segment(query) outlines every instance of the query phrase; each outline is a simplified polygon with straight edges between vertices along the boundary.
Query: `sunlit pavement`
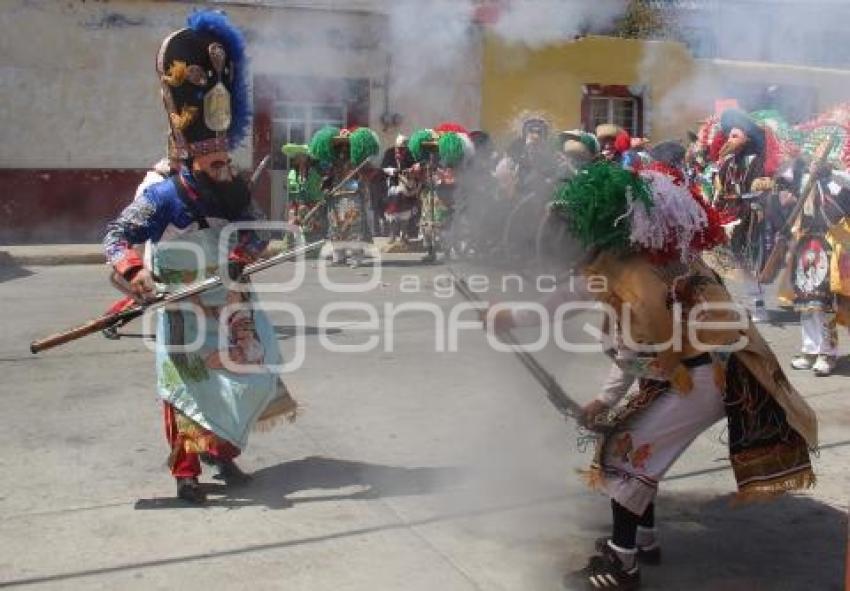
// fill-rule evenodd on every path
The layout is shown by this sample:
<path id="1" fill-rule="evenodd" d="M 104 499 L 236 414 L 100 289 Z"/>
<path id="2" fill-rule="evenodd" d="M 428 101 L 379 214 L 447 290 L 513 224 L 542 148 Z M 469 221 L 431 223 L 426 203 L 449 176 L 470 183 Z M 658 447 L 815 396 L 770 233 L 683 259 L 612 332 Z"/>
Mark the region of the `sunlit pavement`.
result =
<path id="1" fill-rule="evenodd" d="M 447 315 L 460 300 L 432 282 L 445 268 L 417 265 L 415 256 L 399 257 L 385 264 L 375 288 L 363 294 L 333 294 L 320 286 L 314 262 L 308 266 L 304 285 L 293 293 L 263 295 L 263 301 L 297 304 L 304 313 L 307 327 L 300 332 L 286 312 L 272 313 L 286 358 L 296 358 L 301 332 L 305 355 L 301 368 L 285 378 L 304 409 L 296 423 L 254 435 L 240 463 L 255 475 L 253 484 L 229 491 L 205 472 L 211 500 L 208 508 L 193 508 L 173 500 L 174 487 L 165 465 L 167 451 L 154 386 L 153 360 L 136 322 L 123 330 L 129 335 L 117 342 L 95 335 L 34 357 L 27 351 L 31 340 L 99 315 L 115 298 L 101 266 L 0 268 L 2 403 L 0 438 L 0 586 L 63 589 L 154 589 L 165 588 L 331 590 L 556 590 L 564 571 L 582 566 L 595 538 L 606 533 L 608 500 L 586 489 L 576 471 L 589 463 L 591 450 L 580 451 L 578 432 L 551 408 L 542 391 L 510 354 L 493 351 L 479 329 L 460 330 L 458 352 L 435 351 L 435 315 L 426 311 L 398 313 L 388 330 L 387 306 L 406 302 L 434 304 Z M 840 590 L 844 575 L 846 532 L 846 467 L 850 458 L 850 387 L 850 362 L 845 358 L 831 378 L 789 374 L 820 415 L 822 452 L 814 459 L 819 480 L 815 490 L 767 505 L 729 507 L 734 486 L 720 424 L 695 441 L 663 485 L 658 508 L 665 564 L 642 571 L 648 589 L 743 590 Z M 602 354 L 568 354 L 549 348 L 539 356 L 572 395 L 583 402 L 594 395 L 608 367 Z M 772 310 L 778 323 L 762 329 L 785 366 L 799 343 L 799 326 L 792 314 Z M 367 313 L 341 310 L 319 321 L 325 304 L 350 300 L 374 305 L 378 321 L 366 329 Z M 329 353 L 321 339 L 340 345 L 364 344 L 371 338 L 377 343 L 366 353 Z M 329 270 L 331 280 L 366 281 L 373 268 Z M 261 275 L 262 283 L 288 278 L 291 267 Z M 842 332 L 841 351 L 847 351 L 848 333 Z"/>

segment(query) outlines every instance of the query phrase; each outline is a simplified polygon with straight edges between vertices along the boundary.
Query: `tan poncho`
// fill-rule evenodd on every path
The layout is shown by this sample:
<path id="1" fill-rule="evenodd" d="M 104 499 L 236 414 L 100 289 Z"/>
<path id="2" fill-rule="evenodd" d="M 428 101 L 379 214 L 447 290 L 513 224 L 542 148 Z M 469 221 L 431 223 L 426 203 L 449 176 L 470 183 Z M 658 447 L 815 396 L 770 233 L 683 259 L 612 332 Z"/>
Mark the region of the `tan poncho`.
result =
<path id="1" fill-rule="evenodd" d="M 622 327 L 625 320 L 632 341 L 648 344 L 671 343 L 657 354 L 657 364 L 664 375 L 683 392 L 688 390 L 689 373 L 681 361 L 709 351 L 715 354 L 718 348 L 746 338 L 746 345 L 717 367 L 728 394 L 730 390 L 745 403 L 729 407 L 730 433 L 734 422 L 747 435 L 747 429 L 758 422 L 747 415 L 749 411 L 760 412 L 767 397 L 775 401 L 771 417 L 789 436 L 779 443 L 774 440 L 760 444 L 756 434 L 742 447 L 732 447 L 730 455 L 741 496 L 753 497 L 811 486 L 815 479 L 808 459 L 808 450 L 817 447 L 817 419 L 815 413 L 788 380 L 771 350 L 749 319 L 743 322 L 734 310 L 709 310 L 692 317 L 688 313 L 700 303 L 732 303 L 731 296 L 716 274 L 700 260 L 686 265 L 677 262 L 660 267 L 644 255 L 615 253 L 604 251 L 584 267 L 583 273 L 594 286 L 597 299 L 612 306 Z M 688 322 L 697 319 L 703 322 L 739 322 L 736 328 L 716 326 L 693 326 L 690 332 Z M 678 328 L 674 318 L 676 302 L 681 303 L 681 321 Z M 680 328 L 682 345 L 678 348 L 671 340 Z M 728 368 L 734 375 L 721 373 Z"/>

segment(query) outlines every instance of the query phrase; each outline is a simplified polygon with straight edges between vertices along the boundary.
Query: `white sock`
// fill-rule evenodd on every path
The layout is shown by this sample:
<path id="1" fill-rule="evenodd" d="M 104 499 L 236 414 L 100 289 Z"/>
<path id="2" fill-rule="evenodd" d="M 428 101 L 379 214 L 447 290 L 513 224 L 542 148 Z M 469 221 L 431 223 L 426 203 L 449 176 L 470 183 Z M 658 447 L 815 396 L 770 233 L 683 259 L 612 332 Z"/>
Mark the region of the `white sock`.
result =
<path id="1" fill-rule="evenodd" d="M 623 570 L 627 572 L 632 571 L 637 568 L 637 548 L 629 549 L 621 548 L 609 540 L 608 543 L 609 547 L 613 550 L 623 565 Z"/>
<path id="2" fill-rule="evenodd" d="M 650 549 L 657 546 L 657 532 L 656 528 L 649 528 L 641 526 L 638 526 L 637 530 L 636 539 L 637 546 L 642 549 Z"/>

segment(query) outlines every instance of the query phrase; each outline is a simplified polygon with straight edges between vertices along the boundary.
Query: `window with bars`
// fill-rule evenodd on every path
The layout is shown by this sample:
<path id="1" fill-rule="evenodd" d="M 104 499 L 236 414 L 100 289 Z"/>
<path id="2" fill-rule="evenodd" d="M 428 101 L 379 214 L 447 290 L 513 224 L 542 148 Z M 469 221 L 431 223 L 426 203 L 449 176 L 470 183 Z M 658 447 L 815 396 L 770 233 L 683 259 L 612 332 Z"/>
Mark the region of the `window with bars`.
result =
<path id="1" fill-rule="evenodd" d="M 344 127 L 347 119 L 346 106 L 342 104 L 279 102 L 275 104 L 272 120 L 272 146 L 281 146 L 288 143 L 307 144 L 315 132 L 327 125 L 338 127 Z M 275 160 L 273 168 L 278 169 L 288 169 L 288 164 L 285 157 L 279 150 L 272 150 Z"/>
<path id="2" fill-rule="evenodd" d="M 636 115 L 637 107 L 636 100 L 632 98 L 608 97 L 594 97 L 590 99 L 590 113 L 592 130 L 601 124 L 610 123 L 614 124 L 626 130 L 632 135 L 637 135 L 637 119 Z"/>
<path id="3" fill-rule="evenodd" d="M 640 95 L 632 93 L 628 86 L 613 86 L 585 85 L 585 93 L 582 105 L 582 122 L 586 130 L 593 132 L 600 124 L 614 124 L 624 129 L 634 137 L 643 135 L 643 101 Z"/>

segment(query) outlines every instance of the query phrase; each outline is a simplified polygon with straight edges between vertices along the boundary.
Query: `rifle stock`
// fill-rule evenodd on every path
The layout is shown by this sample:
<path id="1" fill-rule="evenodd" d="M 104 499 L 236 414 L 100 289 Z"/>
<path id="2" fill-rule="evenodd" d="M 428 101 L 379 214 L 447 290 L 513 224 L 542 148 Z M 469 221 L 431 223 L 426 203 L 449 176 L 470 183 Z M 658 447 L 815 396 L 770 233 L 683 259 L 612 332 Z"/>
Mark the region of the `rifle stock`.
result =
<path id="1" fill-rule="evenodd" d="M 125 311 L 106 315 L 65 331 L 34 341 L 30 344 L 30 350 L 33 355 L 42 351 L 50 349 L 98 332 L 122 322 L 128 322 L 134 318 L 144 314 L 145 306 L 137 305 Z M 134 314 L 126 314 L 131 311 Z"/>
<path id="2" fill-rule="evenodd" d="M 779 271 L 788 251 L 789 241 L 784 235 L 777 236 L 777 238 L 771 253 L 762 270 L 758 279 L 760 284 L 769 284 L 773 282 Z"/>

